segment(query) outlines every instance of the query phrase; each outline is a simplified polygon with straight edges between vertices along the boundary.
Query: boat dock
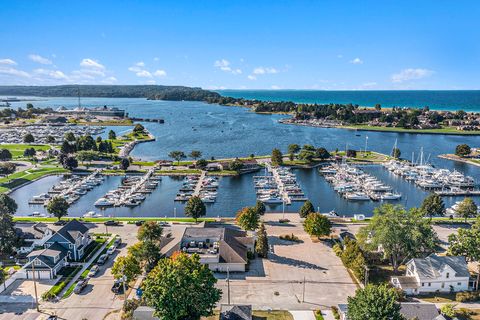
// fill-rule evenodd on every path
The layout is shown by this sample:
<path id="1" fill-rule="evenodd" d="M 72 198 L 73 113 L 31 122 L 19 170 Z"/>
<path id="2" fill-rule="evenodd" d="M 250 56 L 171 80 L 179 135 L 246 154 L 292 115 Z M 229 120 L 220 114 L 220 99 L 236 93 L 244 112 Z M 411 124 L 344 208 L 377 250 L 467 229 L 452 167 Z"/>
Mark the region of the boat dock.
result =
<path id="1" fill-rule="evenodd" d="M 201 191 L 204 180 L 206 176 L 206 171 L 202 171 L 202 172 L 196 184 L 193 192 L 193 196 L 199 196 Z"/>
<path id="2" fill-rule="evenodd" d="M 198 196 L 205 203 L 213 203 L 216 201 L 218 184 L 218 177 L 212 176 L 207 176 L 207 171 L 202 171 L 201 176 L 187 176 L 174 200 L 175 201 L 184 202 L 189 200 L 193 196 Z"/>
<path id="3" fill-rule="evenodd" d="M 270 175 L 267 174 L 259 176 L 254 176 L 254 181 L 257 192 L 257 198 L 258 200 L 268 204 L 277 204 L 281 203 L 289 205 L 294 201 L 304 201 L 308 200 L 298 183 L 297 183 L 295 174 L 288 168 L 284 167 L 273 167 L 267 163 L 266 170 L 272 174 Z"/>

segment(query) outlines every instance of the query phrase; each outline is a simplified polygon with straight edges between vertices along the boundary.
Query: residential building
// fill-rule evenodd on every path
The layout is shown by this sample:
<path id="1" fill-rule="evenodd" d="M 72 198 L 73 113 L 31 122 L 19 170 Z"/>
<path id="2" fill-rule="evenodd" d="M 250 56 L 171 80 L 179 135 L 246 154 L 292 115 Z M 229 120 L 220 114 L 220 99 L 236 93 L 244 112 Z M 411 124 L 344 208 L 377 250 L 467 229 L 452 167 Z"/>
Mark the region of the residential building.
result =
<path id="1" fill-rule="evenodd" d="M 78 261 L 83 257 L 85 249 L 92 240 L 89 234 L 89 229 L 82 223 L 75 219 L 71 220 L 55 233 L 45 242 L 45 247 L 48 248 L 52 245 L 56 243 L 60 245 L 67 250 L 68 259 L 71 261 Z"/>
<path id="2" fill-rule="evenodd" d="M 51 237 L 54 232 L 49 228 L 47 224 L 43 223 L 17 223 L 15 226 L 15 230 L 17 234 L 18 238 L 22 240 L 22 245 L 17 248 L 17 252 L 22 253 L 28 253 L 32 251 L 37 247 L 43 247 L 46 241 Z"/>
<path id="3" fill-rule="evenodd" d="M 470 274 L 468 268 L 465 258 L 460 256 L 440 256 L 433 254 L 425 258 L 415 258 L 407 262 L 406 267 L 406 276 L 395 276 L 391 278 L 391 283 L 397 288 L 401 289 L 407 294 L 412 295 L 433 292 L 453 292 L 464 291 L 469 289 Z"/>
<path id="4" fill-rule="evenodd" d="M 405 319 L 428 320 L 447 320 L 444 316 L 440 314 L 435 305 L 436 304 L 424 303 L 400 303 L 400 312 L 404 317 Z M 348 320 L 348 304 L 339 304 L 338 308 L 341 320 Z"/>
<path id="5" fill-rule="evenodd" d="M 57 243 L 54 243 L 46 249 L 36 250 L 32 252 L 27 256 L 28 262 L 24 266 L 25 275 L 27 279 L 32 279 L 35 272 L 35 279 L 53 279 L 57 274 L 65 265 L 67 262 L 68 251 L 63 247 Z"/>
<path id="6" fill-rule="evenodd" d="M 252 306 L 250 305 L 221 305 L 220 316 L 220 320 L 252 320 Z"/>

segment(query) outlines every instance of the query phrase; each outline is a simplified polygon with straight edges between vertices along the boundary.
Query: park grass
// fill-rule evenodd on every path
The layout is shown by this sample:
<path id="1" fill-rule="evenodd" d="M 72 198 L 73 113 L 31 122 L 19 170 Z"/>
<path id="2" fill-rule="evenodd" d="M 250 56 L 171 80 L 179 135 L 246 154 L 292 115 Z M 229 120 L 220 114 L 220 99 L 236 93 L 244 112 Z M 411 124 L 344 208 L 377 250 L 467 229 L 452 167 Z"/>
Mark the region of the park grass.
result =
<path id="1" fill-rule="evenodd" d="M 41 168 L 29 169 L 14 173 L 6 177 L 0 179 L 0 193 L 7 192 L 12 189 L 22 185 L 29 182 L 36 180 L 47 175 L 56 174 L 61 174 L 69 171 L 63 168 L 51 167 L 39 167 Z"/>
<path id="2" fill-rule="evenodd" d="M 409 129 L 397 127 L 387 127 L 364 125 L 350 125 L 346 126 L 341 126 L 338 128 L 351 129 L 356 129 L 362 131 L 371 131 L 392 132 L 422 134 L 438 134 L 461 135 L 480 135 L 480 131 L 478 130 L 468 131 L 464 131 L 458 130 L 454 127 L 444 127 L 437 129 Z"/>
<path id="3" fill-rule="evenodd" d="M 158 175 L 187 175 L 191 174 L 195 175 L 199 175 L 201 174 L 201 170 L 197 169 L 181 169 L 177 170 L 161 170 L 156 172 L 155 174 Z"/>
<path id="4" fill-rule="evenodd" d="M 350 162 L 360 163 L 364 162 L 366 163 L 379 162 L 383 162 L 391 160 L 393 158 L 387 155 L 380 153 L 372 151 L 366 151 L 368 152 L 358 151 L 356 152 L 356 156 L 352 158 L 348 158 L 347 161 Z M 345 151 L 338 151 L 340 152 L 333 153 L 331 154 L 338 156 L 345 156 Z"/>
<path id="5" fill-rule="evenodd" d="M 26 148 L 33 148 L 37 151 L 46 151 L 50 149 L 51 147 L 50 145 L 38 144 L 0 144 L 0 149 L 6 149 L 10 151 L 14 160 L 15 159 L 23 158 L 23 154 Z"/>

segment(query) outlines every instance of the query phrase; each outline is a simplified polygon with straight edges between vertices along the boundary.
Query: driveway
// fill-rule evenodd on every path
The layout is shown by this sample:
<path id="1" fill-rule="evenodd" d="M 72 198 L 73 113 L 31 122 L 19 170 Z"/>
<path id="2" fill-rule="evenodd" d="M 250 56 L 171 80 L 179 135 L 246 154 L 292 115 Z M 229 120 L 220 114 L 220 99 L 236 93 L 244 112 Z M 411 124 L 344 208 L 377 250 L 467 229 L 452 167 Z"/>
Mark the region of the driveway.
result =
<path id="1" fill-rule="evenodd" d="M 250 271 L 245 275 L 240 274 L 233 276 L 230 282 L 231 304 L 251 304 L 254 309 L 311 310 L 325 308 L 346 302 L 348 296 L 354 294 L 356 287 L 340 260 L 334 253 L 332 248 L 322 242 L 313 243 L 309 236 L 305 233 L 297 215 L 286 215 L 293 222 L 286 224 L 277 223 L 279 216 L 274 214 L 266 214 L 264 218 L 269 239 L 269 244 L 274 248 L 267 259 L 255 259 L 250 266 Z M 303 243 L 295 243 L 278 239 L 280 235 L 293 234 L 301 239 Z M 227 282 L 223 279 L 218 281 L 218 287 L 224 291 L 221 303 L 227 303 Z"/>
<path id="2" fill-rule="evenodd" d="M 31 280 L 15 280 L 5 291 L 0 294 L 0 302 L 4 303 L 8 302 L 12 303 L 17 302 L 27 302 L 34 301 L 35 294 L 34 287 L 34 282 Z M 53 280 L 37 280 L 37 291 L 39 299 L 42 294 L 50 289 L 59 279 L 55 279 Z"/>

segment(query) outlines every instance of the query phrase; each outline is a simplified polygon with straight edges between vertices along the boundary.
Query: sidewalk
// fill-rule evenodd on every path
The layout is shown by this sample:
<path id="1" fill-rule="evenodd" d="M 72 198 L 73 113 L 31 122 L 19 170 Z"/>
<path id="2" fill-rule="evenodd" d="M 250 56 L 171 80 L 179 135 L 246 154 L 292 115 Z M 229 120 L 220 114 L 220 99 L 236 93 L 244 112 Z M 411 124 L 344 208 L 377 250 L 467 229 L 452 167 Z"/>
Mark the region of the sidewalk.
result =
<path id="1" fill-rule="evenodd" d="M 60 300 L 62 298 L 65 293 L 70 287 L 72 284 L 76 282 L 81 275 L 92 263 L 102 252 L 108 244 L 116 235 L 112 234 L 105 242 L 102 246 L 87 262 L 83 263 L 82 269 L 79 271 L 63 289 L 57 296 Z"/>

